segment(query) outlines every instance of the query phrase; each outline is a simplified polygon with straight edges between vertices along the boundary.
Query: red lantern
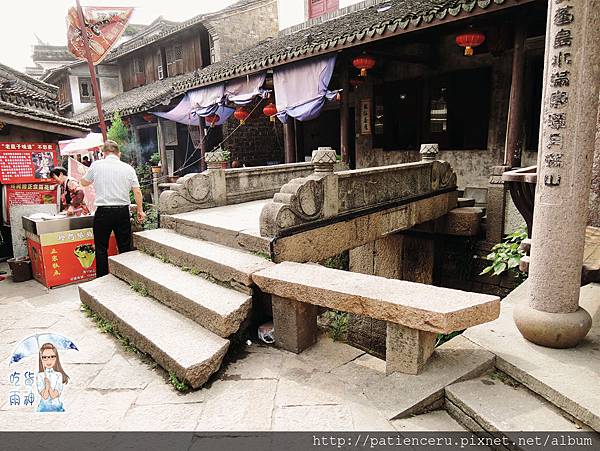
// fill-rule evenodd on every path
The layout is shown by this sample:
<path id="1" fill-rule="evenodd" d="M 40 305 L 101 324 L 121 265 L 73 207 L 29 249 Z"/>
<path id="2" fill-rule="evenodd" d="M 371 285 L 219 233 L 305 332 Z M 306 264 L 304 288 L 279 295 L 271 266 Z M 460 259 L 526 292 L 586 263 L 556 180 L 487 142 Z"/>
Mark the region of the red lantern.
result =
<path id="1" fill-rule="evenodd" d="M 275 122 L 275 116 L 278 112 L 275 104 L 271 102 L 270 103 L 266 105 L 263 109 L 263 114 L 264 114 L 269 117 L 271 122 Z"/>
<path id="2" fill-rule="evenodd" d="M 154 117 L 152 114 L 146 113 L 141 117 L 147 122 L 152 122 Z"/>
<path id="3" fill-rule="evenodd" d="M 212 114 L 205 117 L 206 124 L 207 123 L 211 128 L 213 127 L 219 122 L 220 118 L 220 116 L 216 114 Z"/>
<path id="4" fill-rule="evenodd" d="M 234 117 L 238 120 L 239 120 L 241 125 L 245 124 L 247 119 L 250 115 L 250 113 L 243 107 L 238 107 L 234 113 Z"/>
<path id="5" fill-rule="evenodd" d="M 465 48 L 465 56 L 473 56 L 473 48 L 481 45 L 485 41 L 485 37 L 484 33 L 474 32 L 460 34 L 456 37 L 456 41 L 457 45 Z"/>
<path id="6" fill-rule="evenodd" d="M 374 58 L 364 52 L 363 54 L 353 59 L 352 63 L 355 68 L 360 69 L 360 76 L 363 77 L 367 76 L 367 70 L 371 69 L 375 66 L 376 62 Z"/>

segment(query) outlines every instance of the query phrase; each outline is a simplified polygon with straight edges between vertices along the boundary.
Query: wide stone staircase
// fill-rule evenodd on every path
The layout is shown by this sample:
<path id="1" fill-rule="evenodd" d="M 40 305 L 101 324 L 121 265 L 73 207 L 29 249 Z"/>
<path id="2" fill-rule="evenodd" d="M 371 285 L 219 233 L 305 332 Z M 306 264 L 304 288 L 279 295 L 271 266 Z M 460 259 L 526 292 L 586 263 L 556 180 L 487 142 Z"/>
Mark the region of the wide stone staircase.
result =
<path id="1" fill-rule="evenodd" d="M 112 322 L 120 332 L 131 339 L 140 350 L 149 354 L 165 369 L 195 388 L 202 386 L 214 372 L 219 369 L 230 344 L 229 337 L 244 328 L 251 314 L 253 289 L 251 274 L 272 265 L 270 261 L 249 251 L 191 237 L 173 230 L 184 224 L 183 230 L 191 233 L 203 229 L 200 223 L 190 225 L 190 220 L 165 216 L 165 225 L 173 227 L 134 233 L 135 251 L 108 258 L 111 274 L 79 286 L 81 300 L 104 318 Z M 219 232 L 213 230 L 215 241 L 219 241 Z"/>

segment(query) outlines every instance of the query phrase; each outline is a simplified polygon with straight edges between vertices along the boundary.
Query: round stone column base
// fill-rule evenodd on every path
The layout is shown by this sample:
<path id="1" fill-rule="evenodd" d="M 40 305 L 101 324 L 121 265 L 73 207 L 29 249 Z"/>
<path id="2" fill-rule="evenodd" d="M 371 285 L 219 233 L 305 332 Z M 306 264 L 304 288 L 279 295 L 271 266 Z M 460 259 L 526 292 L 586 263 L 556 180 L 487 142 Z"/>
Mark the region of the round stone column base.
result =
<path id="1" fill-rule="evenodd" d="M 514 308 L 513 318 L 518 329 L 525 339 L 535 344 L 547 347 L 560 349 L 574 347 L 586 336 L 590 329 L 592 324 L 592 319 L 589 313 L 580 306 L 577 311 L 570 313 L 550 313 L 537 310 L 532 308 L 526 304 L 519 304 Z"/>

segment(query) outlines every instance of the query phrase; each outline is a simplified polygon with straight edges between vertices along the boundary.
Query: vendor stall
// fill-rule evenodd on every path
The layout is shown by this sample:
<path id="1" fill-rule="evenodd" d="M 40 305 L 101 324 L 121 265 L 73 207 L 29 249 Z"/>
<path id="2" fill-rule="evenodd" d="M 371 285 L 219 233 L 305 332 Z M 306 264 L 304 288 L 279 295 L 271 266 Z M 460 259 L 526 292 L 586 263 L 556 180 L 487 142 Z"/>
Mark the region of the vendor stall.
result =
<path id="1" fill-rule="evenodd" d="M 92 226 L 93 222 L 93 216 L 68 217 L 59 215 L 55 217 L 35 215 L 30 217 L 23 217 L 23 226 L 26 231 L 29 255 L 31 260 L 33 277 L 48 288 L 89 280 L 95 278 L 96 272 L 95 252 Z M 109 255 L 114 255 L 118 253 L 115 239 L 112 235 L 109 244 Z"/>

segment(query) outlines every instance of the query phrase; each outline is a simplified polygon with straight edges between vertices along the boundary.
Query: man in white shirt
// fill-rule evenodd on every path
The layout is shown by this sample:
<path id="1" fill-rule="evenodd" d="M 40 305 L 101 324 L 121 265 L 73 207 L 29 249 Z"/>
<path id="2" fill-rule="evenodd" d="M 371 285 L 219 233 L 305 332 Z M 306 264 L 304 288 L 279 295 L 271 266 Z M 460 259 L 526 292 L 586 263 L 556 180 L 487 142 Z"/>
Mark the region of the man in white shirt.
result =
<path id="1" fill-rule="evenodd" d="M 137 218 L 140 223 L 145 219 L 142 203 L 142 194 L 137 176 L 133 167 L 120 160 L 120 150 L 118 144 L 111 140 L 107 140 L 102 148 L 105 158 L 94 162 L 80 182 L 83 187 L 94 184 L 96 209 L 93 226 L 95 250 L 96 254 L 96 276 L 101 277 L 108 274 L 108 246 L 111 232 L 114 232 L 120 254 L 131 250 L 131 227 L 129 210 L 130 200 L 129 192 L 133 191 L 137 209 Z"/>

